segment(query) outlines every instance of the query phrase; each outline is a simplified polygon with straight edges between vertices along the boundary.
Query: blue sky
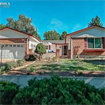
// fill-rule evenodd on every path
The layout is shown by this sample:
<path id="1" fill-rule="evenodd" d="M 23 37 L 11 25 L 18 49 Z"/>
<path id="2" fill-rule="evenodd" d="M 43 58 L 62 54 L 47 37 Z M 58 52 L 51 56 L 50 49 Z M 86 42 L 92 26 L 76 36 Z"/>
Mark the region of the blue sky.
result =
<path id="1" fill-rule="evenodd" d="M 43 35 L 45 31 L 54 30 L 54 29 L 61 34 L 63 31 L 67 31 L 67 33 L 70 33 L 79 30 L 83 28 L 86 28 L 88 24 L 91 20 L 91 19 L 97 15 L 100 17 L 102 23 L 105 28 L 105 0 L 68 0 L 0 0 L 0 2 L 10 2 L 10 4 L 9 8 L 0 8 L 0 24 L 3 23 L 4 25 L 7 24 L 6 18 L 13 17 L 16 21 L 18 18 L 19 14 L 23 14 L 27 16 L 25 17 L 29 17 L 33 19 L 33 20 L 32 24 L 36 27 L 38 28 L 38 32 L 43 40 Z"/>

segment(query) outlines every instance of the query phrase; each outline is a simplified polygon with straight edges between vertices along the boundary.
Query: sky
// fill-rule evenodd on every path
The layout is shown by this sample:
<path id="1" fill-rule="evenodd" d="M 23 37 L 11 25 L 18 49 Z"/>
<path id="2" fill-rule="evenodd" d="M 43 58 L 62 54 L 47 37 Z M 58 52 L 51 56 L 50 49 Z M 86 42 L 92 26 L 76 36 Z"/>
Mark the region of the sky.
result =
<path id="1" fill-rule="evenodd" d="M 96 15 L 100 17 L 101 23 L 102 21 L 104 28 L 105 26 L 105 0 L 0 0 L 0 3 L 6 3 L 4 2 L 11 4 L 7 7 L 0 7 L 0 25 L 2 22 L 5 26 L 7 23 L 6 19 L 12 17 L 13 17 L 14 20 L 18 20 L 18 16 L 21 14 L 23 14 L 27 17 L 32 18 L 33 21 L 32 24 L 33 25 L 38 28 L 38 32 L 41 37 L 42 40 L 43 38 L 44 32 L 47 31 L 54 30 L 54 29 L 59 33 L 61 34 L 63 31 L 67 31 L 67 33 L 70 33 L 87 27 L 89 22 L 91 22 L 91 19 L 95 17 Z"/>

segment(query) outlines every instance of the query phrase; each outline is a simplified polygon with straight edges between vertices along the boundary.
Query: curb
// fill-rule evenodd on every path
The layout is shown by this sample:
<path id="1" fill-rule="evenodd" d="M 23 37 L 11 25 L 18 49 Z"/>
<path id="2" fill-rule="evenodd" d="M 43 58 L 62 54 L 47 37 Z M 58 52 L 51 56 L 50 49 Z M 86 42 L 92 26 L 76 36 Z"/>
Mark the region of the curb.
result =
<path id="1" fill-rule="evenodd" d="M 18 70 L 22 68 L 26 67 L 34 63 L 35 63 L 35 61 L 33 62 L 20 67 L 14 68 L 14 70 Z"/>

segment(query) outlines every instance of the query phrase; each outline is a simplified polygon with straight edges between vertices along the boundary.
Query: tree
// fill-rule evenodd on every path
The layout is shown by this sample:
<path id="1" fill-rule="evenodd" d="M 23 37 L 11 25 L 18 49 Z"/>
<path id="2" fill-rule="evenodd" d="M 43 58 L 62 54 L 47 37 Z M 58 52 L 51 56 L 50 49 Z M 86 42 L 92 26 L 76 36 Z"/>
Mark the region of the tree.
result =
<path id="1" fill-rule="evenodd" d="M 56 30 L 52 31 L 50 31 L 46 32 L 48 31 L 45 32 L 43 38 L 44 36 L 45 40 L 59 40 L 60 38 L 60 34 L 56 32 Z"/>
<path id="2" fill-rule="evenodd" d="M 0 24 L 0 29 L 2 29 L 6 27 L 2 24 Z"/>
<path id="3" fill-rule="evenodd" d="M 39 60 L 43 59 L 42 58 L 42 55 L 46 53 L 46 49 L 44 45 L 41 43 L 40 43 L 36 46 L 35 53 L 39 54 Z"/>
<path id="4" fill-rule="evenodd" d="M 67 35 L 67 32 L 65 31 L 63 31 L 60 38 L 62 40 L 64 40 L 66 35 Z"/>
<path id="5" fill-rule="evenodd" d="M 96 25 L 101 26 L 103 25 L 101 22 L 99 17 L 97 15 L 94 19 L 93 17 L 90 23 L 88 23 L 88 27 Z"/>
<path id="6" fill-rule="evenodd" d="M 19 15 L 18 20 L 16 21 L 12 18 L 7 18 L 8 23 L 5 25 L 8 27 L 19 30 L 19 31 L 23 31 L 24 32 L 35 36 L 39 39 L 41 39 L 38 33 L 37 32 L 37 28 L 35 28 L 32 24 L 32 19 L 28 18 L 24 15 Z"/>

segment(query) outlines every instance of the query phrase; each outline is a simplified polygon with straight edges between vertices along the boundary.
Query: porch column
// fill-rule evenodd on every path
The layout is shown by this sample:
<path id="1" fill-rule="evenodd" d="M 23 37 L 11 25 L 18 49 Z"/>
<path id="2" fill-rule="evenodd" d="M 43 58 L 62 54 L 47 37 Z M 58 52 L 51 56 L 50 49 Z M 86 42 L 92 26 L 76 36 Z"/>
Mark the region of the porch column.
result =
<path id="1" fill-rule="evenodd" d="M 64 45 L 62 45 L 62 57 L 64 54 Z"/>
<path id="2" fill-rule="evenodd" d="M 70 41 L 71 53 L 71 59 L 73 59 L 72 52 L 72 38 L 70 36 Z"/>

